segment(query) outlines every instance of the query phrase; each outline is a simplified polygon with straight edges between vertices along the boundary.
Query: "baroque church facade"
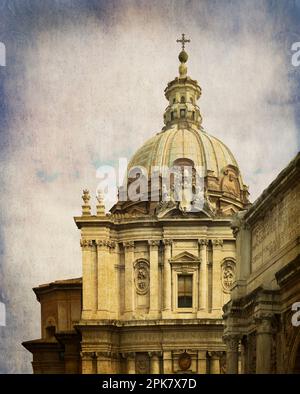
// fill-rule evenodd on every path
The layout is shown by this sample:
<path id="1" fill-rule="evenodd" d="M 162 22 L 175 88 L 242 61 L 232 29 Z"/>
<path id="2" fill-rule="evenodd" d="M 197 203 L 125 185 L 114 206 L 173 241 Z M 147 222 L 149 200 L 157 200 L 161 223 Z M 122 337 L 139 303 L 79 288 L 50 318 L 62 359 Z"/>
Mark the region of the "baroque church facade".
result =
<path id="1" fill-rule="evenodd" d="M 193 176 L 191 185 L 196 197 L 193 201 L 183 189 L 183 199 L 177 200 L 172 193 L 172 181 L 167 193 L 163 187 L 160 173 L 158 183 L 140 191 L 143 197 L 136 201 L 119 198 L 127 192 L 121 186 L 118 201 L 107 214 L 100 194 L 95 215 L 91 211 L 89 191 L 83 190 L 82 214 L 74 219 L 81 234 L 82 262 L 82 278 L 59 281 L 39 286 L 34 291 L 41 305 L 41 338 L 22 343 L 33 355 L 33 372 L 38 373 L 209 373 L 217 374 L 229 372 L 246 372 L 241 352 L 240 327 L 233 323 L 230 290 L 241 274 L 240 245 L 237 257 L 236 234 L 231 228 L 233 218 L 250 208 L 248 188 L 244 184 L 235 158 L 226 145 L 203 130 L 200 110 L 197 103 L 202 93 L 197 81 L 188 77 L 186 64 L 188 56 L 184 49 L 185 39 L 183 34 L 180 56 L 179 75 L 166 86 L 165 93 L 168 104 L 164 114 L 164 126 L 134 154 L 128 166 L 126 182 L 132 185 L 131 169 L 142 166 L 150 174 L 153 169 L 178 167 L 183 175 L 185 166 L 202 169 L 203 188 L 199 193 Z"/>

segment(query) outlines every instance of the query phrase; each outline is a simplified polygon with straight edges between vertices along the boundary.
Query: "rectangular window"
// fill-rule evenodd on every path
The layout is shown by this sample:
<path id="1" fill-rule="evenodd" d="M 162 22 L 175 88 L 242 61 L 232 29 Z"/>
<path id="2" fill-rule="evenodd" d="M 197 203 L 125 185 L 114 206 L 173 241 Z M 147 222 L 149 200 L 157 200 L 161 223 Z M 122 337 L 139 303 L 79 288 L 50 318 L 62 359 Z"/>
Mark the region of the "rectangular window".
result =
<path id="1" fill-rule="evenodd" d="M 178 308 L 191 308 L 192 306 L 193 281 L 193 275 L 187 274 L 183 275 L 178 275 Z"/>

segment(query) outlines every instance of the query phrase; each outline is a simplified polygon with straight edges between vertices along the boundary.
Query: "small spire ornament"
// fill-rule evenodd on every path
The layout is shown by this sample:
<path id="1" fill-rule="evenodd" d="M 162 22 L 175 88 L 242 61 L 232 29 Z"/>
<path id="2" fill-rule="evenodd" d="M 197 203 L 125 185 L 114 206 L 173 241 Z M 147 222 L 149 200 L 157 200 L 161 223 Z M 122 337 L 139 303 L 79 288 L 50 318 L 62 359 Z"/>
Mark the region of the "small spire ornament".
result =
<path id="1" fill-rule="evenodd" d="M 82 215 L 85 216 L 90 216 L 91 214 L 91 206 L 89 205 L 90 197 L 89 191 L 86 189 L 84 189 L 83 192 L 82 199 L 84 203 L 82 206 Z"/>
<path id="2" fill-rule="evenodd" d="M 98 203 L 96 207 L 97 209 L 97 216 L 105 216 L 105 209 L 104 194 L 102 190 L 100 189 L 98 189 L 96 195 L 96 196 Z"/>

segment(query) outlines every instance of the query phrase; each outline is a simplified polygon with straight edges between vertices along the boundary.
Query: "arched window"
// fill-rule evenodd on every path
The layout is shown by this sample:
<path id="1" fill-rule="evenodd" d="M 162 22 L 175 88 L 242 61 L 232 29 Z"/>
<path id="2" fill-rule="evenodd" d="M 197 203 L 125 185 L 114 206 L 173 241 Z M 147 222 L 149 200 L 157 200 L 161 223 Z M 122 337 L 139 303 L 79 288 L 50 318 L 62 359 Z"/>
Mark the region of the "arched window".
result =
<path id="1" fill-rule="evenodd" d="M 171 121 L 175 120 L 174 119 L 174 112 L 172 110 L 171 115 Z"/>
<path id="2" fill-rule="evenodd" d="M 195 112 L 193 110 L 192 115 L 192 120 L 195 120 Z"/>
<path id="3" fill-rule="evenodd" d="M 176 102 L 176 98 L 173 98 L 173 104 L 177 103 Z"/>
<path id="4" fill-rule="evenodd" d="M 185 103 L 185 97 L 183 96 L 181 96 L 181 100 L 180 101 L 181 103 Z"/>
<path id="5" fill-rule="evenodd" d="M 180 118 L 185 118 L 186 114 L 186 110 L 184 109 L 180 109 Z"/>

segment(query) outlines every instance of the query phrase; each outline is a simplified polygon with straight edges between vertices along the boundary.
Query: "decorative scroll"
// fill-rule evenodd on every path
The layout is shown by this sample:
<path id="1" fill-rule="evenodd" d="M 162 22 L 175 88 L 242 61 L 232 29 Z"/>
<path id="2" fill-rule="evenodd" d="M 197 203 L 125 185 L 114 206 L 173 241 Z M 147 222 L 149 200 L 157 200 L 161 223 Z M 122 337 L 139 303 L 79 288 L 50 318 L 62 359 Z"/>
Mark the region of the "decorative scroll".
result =
<path id="1" fill-rule="evenodd" d="M 149 288 L 150 281 L 149 268 L 149 263 L 144 260 L 140 260 L 135 263 L 134 267 L 135 281 L 136 290 L 138 294 L 145 294 L 148 292 Z"/>

